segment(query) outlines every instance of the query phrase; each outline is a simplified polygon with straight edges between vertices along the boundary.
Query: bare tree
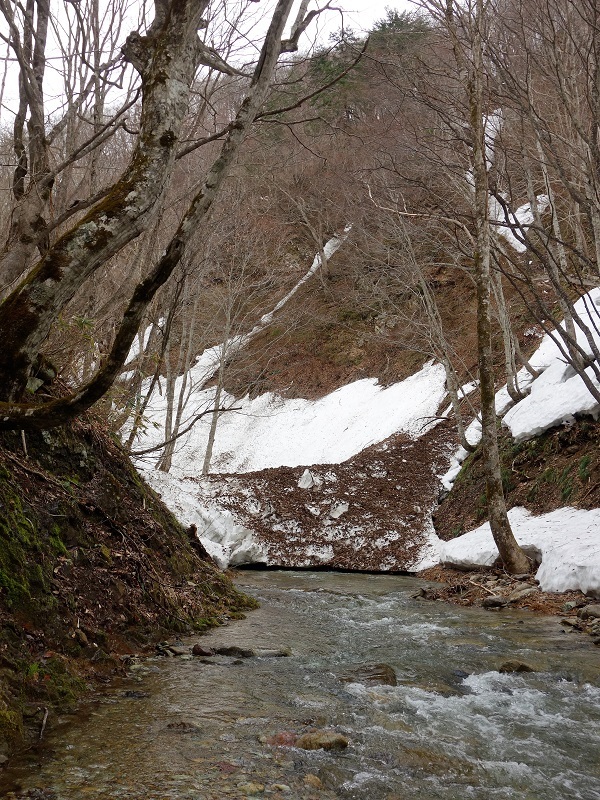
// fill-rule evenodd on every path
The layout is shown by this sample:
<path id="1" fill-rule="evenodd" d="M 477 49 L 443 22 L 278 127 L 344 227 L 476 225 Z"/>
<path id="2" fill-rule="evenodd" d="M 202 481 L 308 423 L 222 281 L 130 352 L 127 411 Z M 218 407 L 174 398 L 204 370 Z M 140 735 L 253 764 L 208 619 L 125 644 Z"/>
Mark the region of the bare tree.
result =
<path id="1" fill-rule="evenodd" d="M 118 375 L 148 305 L 178 265 L 192 237 L 211 208 L 240 147 L 265 102 L 280 54 L 296 50 L 299 39 L 316 12 L 297 20 L 291 38 L 282 38 L 293 0 L 278 0 L 262 43 L 258 62 L 249 76 L 245 96 L 225 130 L 220 152 L 211 165 L 162 255 L 135 288 L 116 333 L 111 349 L 95 376 L 68 397 L 37 405 L 20 403 L 31 375 L 40 367 L 40 351 L 58 315 L 88 279 L 144 230 L 161 202 L 172 175 L 196 70 L 203 65 L 231 75 L 237 72 L 215 50 L 202 42 L 197 33 L 205 24 L 203 16 L 207 8 L 206 0 L 155 0 L 155 18 L 145 33 L 132 32 L 123 47 L 124 58 L 141 76 L 141 106 L 137 139 L 129 164 L 121 176 L 83 217 L 49 246 L 20 283 L 0 305 L 0 331 L 4 344 L 0 360 L 1 393 L 0 416 L 2 427 L 45 427 L 64 423 L 102 397 Z M 31 261 L 39 238 L 30 234 L 51 192 L 58 171 L 49 164 L 43 116 L 43 77 L 45 30 L 50 16 L 44 0 L 29 3 L 37 13 L 37 29 L 28 15 L 20 27 L 11 6 L 2 0 L 0 8 L 9 25 L 12 45 L 20 66 L 21 102 L 18 127 L 29 109 L 30 161 L 21 156 L 15 177 L 16 199 L 21 203 L 18 216 L 27 222 L 29 235 L 13 231 L 8 252 L 15 265 L 11 272 L 24 271 Z M 32 187 L 26 191 L 23 184 L 29 175 Z"/>

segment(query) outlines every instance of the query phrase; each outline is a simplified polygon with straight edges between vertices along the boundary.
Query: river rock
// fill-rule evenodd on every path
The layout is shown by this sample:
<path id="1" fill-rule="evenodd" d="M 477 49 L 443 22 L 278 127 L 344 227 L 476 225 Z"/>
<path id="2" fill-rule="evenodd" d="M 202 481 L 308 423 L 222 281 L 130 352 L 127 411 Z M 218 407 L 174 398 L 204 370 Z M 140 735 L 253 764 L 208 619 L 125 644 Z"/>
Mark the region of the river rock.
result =
<path id="1" fill-rule="evenodd" d="M 531 666 L 524 662 L 514 660 L 510 660 L 505 662 L 499 667 L 498 671 L 503 674 L 514 673 L 527 673 L 536 671 Z"/>
<path id="2" fill-rule="evenodd" d="M 192 649 L 192 653 L 194 656 L 209 657 L 215 655 L 215 651 L 213 649 L 205 647 L 199 644 L 195 644 Z"/>
<path id="3" fill-rule="evenodd" d="M 574 618 L 564 618 L 559 621 L 564 626 L 568 626 L 580 630 L 582 629 L 581 623 L 578 619 Z"/>
<path id="4" fill-rule="evenodd" d="M 215 652 L 212 648 L 208 647 L 204 647 L 204 645 L 199 644 L 195 644 L 192 648 L 192 655 L 197 656 L 201 656 L 204 658 L 209 658 L 215 654 Z"/>
<path id="5" fill-rule="evenodd" d="M 236 658 L 251 658 L 256 656 L 257 654 L 255 650 L 248 648 L 244 648 L 233 645 L 231 646 L 220 646 L 214 648 L 214 654 Z"/>
<path id="6" fill-rule="evenodd" d="M 307 750 L 314 750 L 323 749 L 328 751 L 345 749 L 349 743 L 348 739 L 344 736 L 338 733 L 331 731 L 322 730 L 304 734 L 297 739 L 296 743 L 296 747 Z"/>
<path id="7" fill-rule="evenodd" d="M 579 611 L 578 616 L 582 619 L 591 619 L 600 618 L 600 604 L 594 604 L 585 606 Z"/>
<path id="8" fill-rule="evenodd" d="M 383 663 L 371 664 L 358 667 L 351 672 L 340 675 L 340 680 L 345 683 L 357 683 L 367 685 L 382 685 L 397 686 L 397 679 L 395 671 L 390 665 Z"/>
<path id="9" fill-rule="evenodd" d="M 167 648 L 174 656 L 182 656 L 187 654 L 188 650 L 184 647 L 177 646 L 173 645 L 172 645 Z"/>
<path id="10" fill-rule="evenodd" d="M 519 588 L 512 592 L 507 598 L 507 602 L 511 603 L 516 602 L 525 598 L 531 595 L 539 592 L 539 588 L 535 586 L 524 588 Z"/>
<path id="11" fill-rule="evenodd" d="M 485 608 L 498 608 L 503 607 L 506 603 L 506 599 L 500 596 L 495 595 L 483 598 L 482 605 Z"/>

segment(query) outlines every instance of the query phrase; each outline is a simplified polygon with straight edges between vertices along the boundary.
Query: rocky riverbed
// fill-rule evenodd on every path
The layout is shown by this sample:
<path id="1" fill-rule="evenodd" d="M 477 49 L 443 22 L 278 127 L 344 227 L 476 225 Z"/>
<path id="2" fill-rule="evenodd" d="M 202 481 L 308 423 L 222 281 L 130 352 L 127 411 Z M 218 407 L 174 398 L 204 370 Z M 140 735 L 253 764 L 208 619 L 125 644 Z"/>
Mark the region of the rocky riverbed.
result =
<path id="1" fill-rule="evenodd" d="M 255 572 L 241 574 L 244 589 L 259 598 L 263 606 L 243 619 L 197 639 L 163 642 L 151 659 L 128 661 L 128 677 L 78 714 L 64 717 L 38 747 L 10 766 L 0 781 L 2 796 L 74 800 L 89 797 L 105 800 L 240 800 L 251 797 L 297 800 L 399 800 L 406 797 L 452 800 L 502 798 L 562 800 L 566 797 L 590 800 L 600 793 L 600 769 L 596 760 L 600 739 L 600 685 L 597 649 L 589 638 L 568 632 L 558 619 L 508 607 L 499 612 L 416 599 L 424 581 L 404 577 L 325 573 Z"/>

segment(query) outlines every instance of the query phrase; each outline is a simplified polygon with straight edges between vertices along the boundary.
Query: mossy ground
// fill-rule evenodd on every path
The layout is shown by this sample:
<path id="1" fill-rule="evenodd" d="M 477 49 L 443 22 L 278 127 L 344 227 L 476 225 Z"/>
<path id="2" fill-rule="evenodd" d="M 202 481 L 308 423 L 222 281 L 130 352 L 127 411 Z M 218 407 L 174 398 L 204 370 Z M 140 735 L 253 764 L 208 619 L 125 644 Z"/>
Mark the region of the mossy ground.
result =
<path id="1" fill-rule="evenodd" d="M 170 634 L 206 630 L 254 606 L 254 602 L 236 590 L 229 578 L 218 570 L 199 546 L 192 547 L 187 533 L 140 478 L 121 451 L 96 422 L 91 420 L 75 422 L 70 428 L 26 435 L 26 453 L 20 435 L 2 434 L 0 446 L 0 756 L 19 743 L 37 735 L 44 713 L 71 706 L 98 681 L 105 681 L 122 670 L 120 656 L 142 650 Z"/>
<path id="2" fill-rule="evenodd" d="M 600 423 L 590 418 L 581 418 L 572 425 L 553 429 L 540 436 L 524 442 L 515 442 L 504 429 L 500 433 L 502 476 L 508 507 L 523 506 L 538 515 L 563 506 L 590 509 L 600 507 Z M 478 526 L 487 519 L 484 478 L 481 450 L 479 449 L 465 461 L 451 492 L 437 510 L 434 520 L 437 533 L 443 539 L 453 538 Z"/>

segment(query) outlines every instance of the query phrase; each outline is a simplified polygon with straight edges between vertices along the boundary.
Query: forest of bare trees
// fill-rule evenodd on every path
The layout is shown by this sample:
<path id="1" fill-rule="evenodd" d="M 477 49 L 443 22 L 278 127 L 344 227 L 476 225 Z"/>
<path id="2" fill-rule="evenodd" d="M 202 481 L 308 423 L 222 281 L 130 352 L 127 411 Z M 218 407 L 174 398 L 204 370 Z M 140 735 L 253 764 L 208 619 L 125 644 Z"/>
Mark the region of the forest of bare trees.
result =
<path id="1" fill-rule="evenodd" d="M 0 89 L 3 192 L 1 198 L 0 425 L 17 430 L 64 424 L 97 402 L 116 429 L 128 421 L 126 445 L 132 451 L 150 393 L 164 391 L 170 400 L 160 467 L 168 471 L 178 433 L 195 418 L 185 404 L 193 388 L 190 369 L 204 350 L 217 346 L 215 405 L 206 409 L 217 427 L 224 384 L 246 391 L 261 391 L 261 366 L 277 358 L 277 333 L 259 340 L 264 353 L 235 345 L 295 286 L 318 254 L 319 268 L 309 279 L 330 305 L 358 308 L 377 336 L 444 365 L 459 434 L 465 446 L 460 383 L 479 379 L 484 454 L 488 469 L 488 511 L 503 560 L 511 572 L 528 571 L 508 525 L 500 475 L 494 394 L 504 380 L 514 401 L 522 395 L 518 372 L 527 369 L 528 325 L 549 333 L 599 403 L 600 356 L 589 326 L 574 309 L 575 301 L 600 279 L 600 8 L 594 0 L 424 0 L 411 12 L 388 11 L 367 37 L 343 27 L 328 41 L 309 47 L 311 22 L 330 9 L 278 0 L 267 19 L 260 3 L 210 4 L 205 0 L 156 0 L 152 6 L 95 0 L 0 2 L 4 51 Z M 454 274 L 474 312 L 458 319 L 447 311 L 440 275 Z M 331 282 L 325 244 L 343 232 L 344 282 Z M 299 305 L 285 317 L 285 328 L 306 324 Z"/>

